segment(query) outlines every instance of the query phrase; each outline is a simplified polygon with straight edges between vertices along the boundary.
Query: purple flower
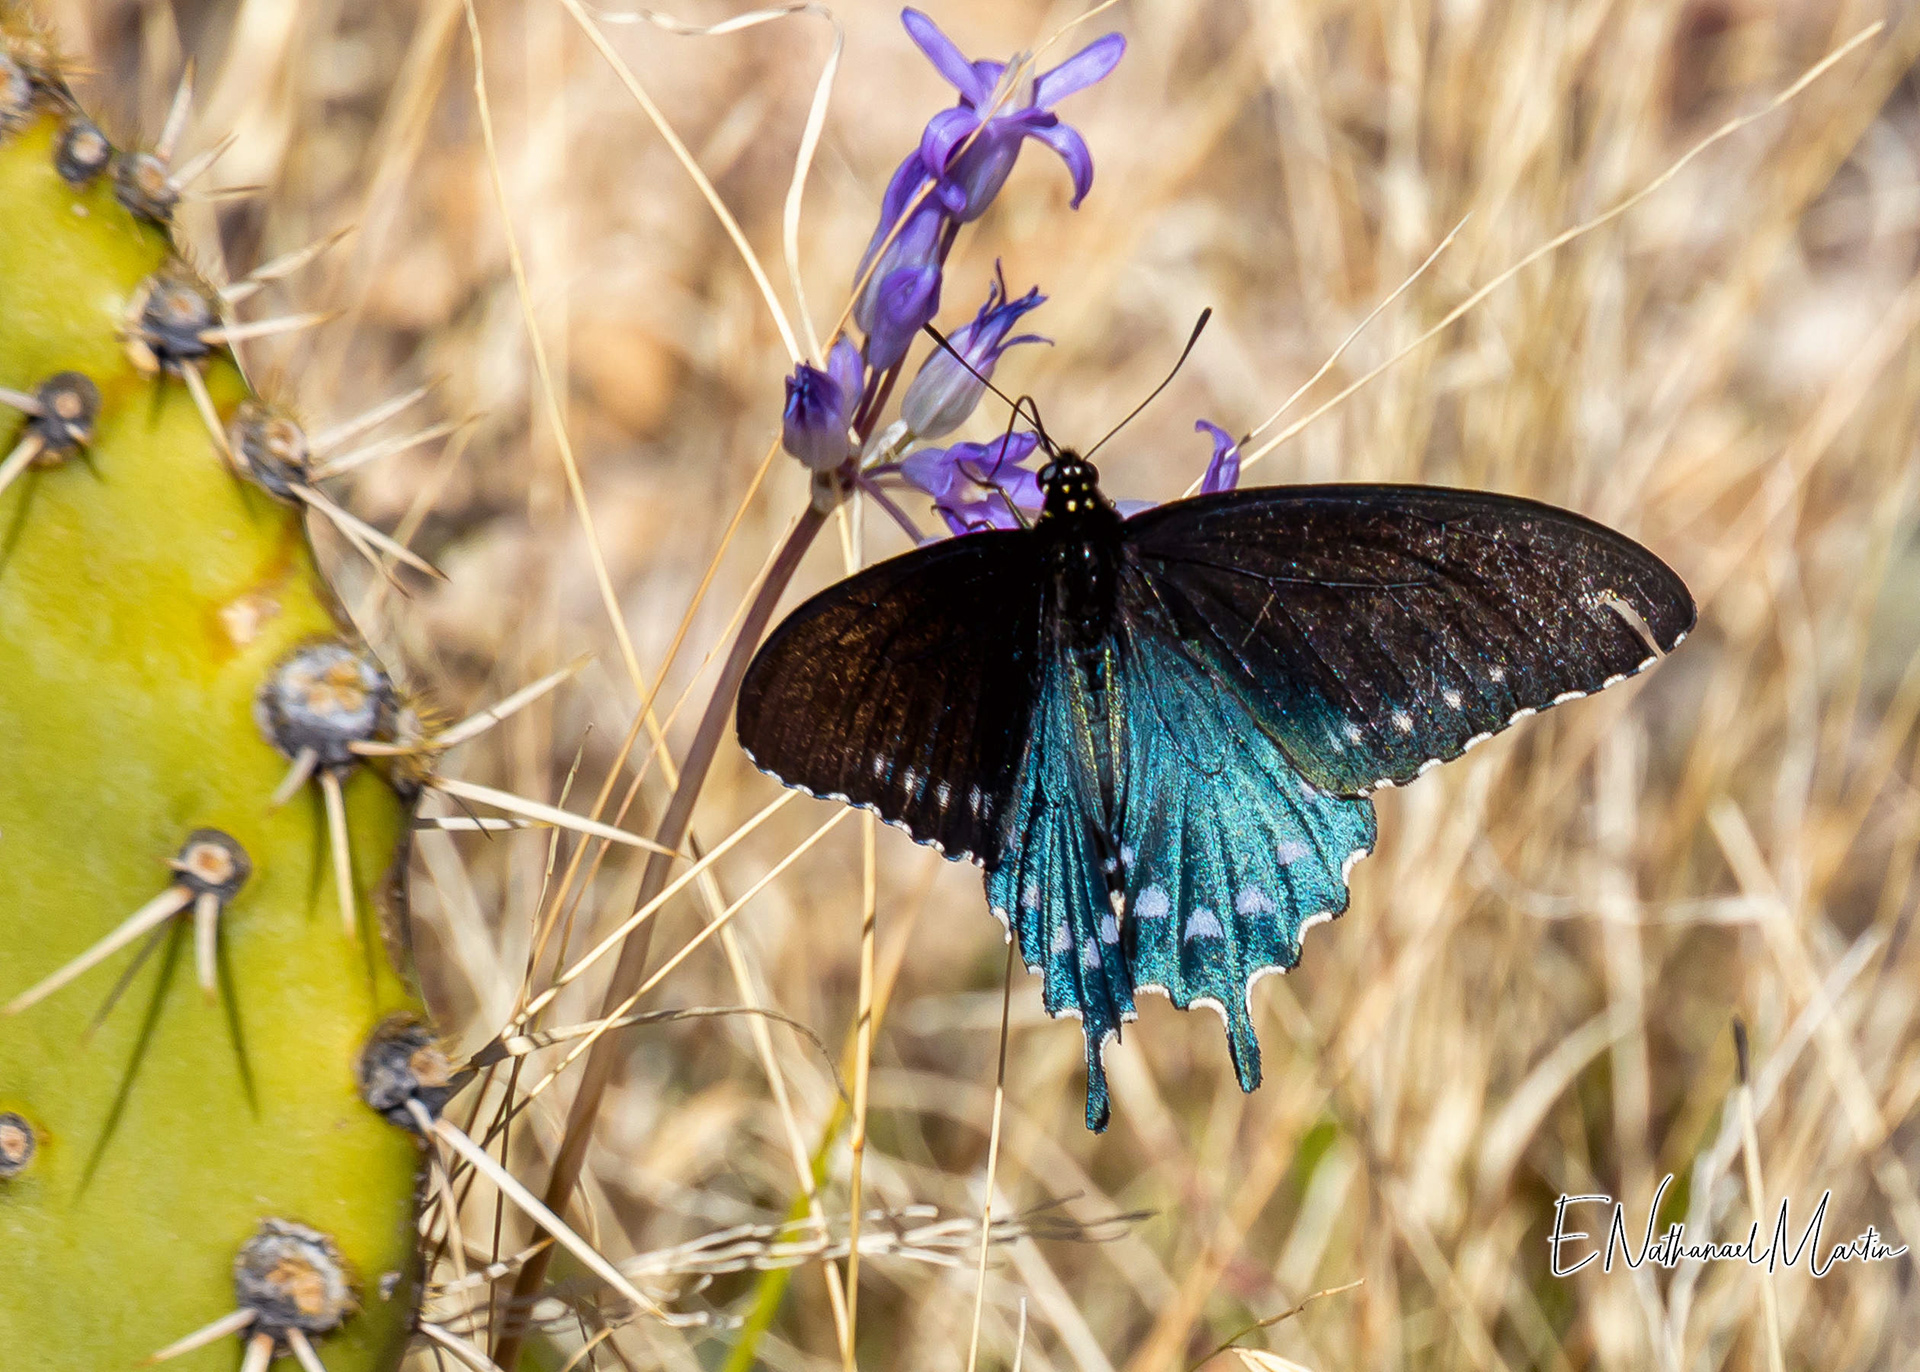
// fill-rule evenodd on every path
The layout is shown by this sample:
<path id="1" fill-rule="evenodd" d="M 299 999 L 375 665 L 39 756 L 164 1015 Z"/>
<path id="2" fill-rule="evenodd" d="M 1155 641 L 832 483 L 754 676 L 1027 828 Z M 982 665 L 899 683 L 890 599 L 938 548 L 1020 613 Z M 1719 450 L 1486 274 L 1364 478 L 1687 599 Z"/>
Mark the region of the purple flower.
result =
<path id="1" fill-rule="evenodd" d="M 813 471 L 827 471 L 839 466 L 852 452 L 849 428 L 862 391 L 862 371 L 859 350 L 843 337 L 831 347 L 825 372 L 802 361 L 786 382 L 786 399 L 783 415 L 783 447 Z"/>
<path id="2" fill-rule="evenodd" d="M 972 413 L 986 390 L 984 378 L 990 378 L 1002 353 L 1016 344 L 1052 341 L 1038 335 L 1007 336 L 1020 318 L 1046 301 L 1035 287 L 1018 300 L 1009 299 L 997 264 L 987 300 L 971 323 L 955 331 L 948 340 L 952 348 L 935 348 L 902 397 L 901 416 L 916 436 L 936 439 L 954 430 Z"/>
<path id="3" fill-rule="evenodd" d="M 881 253 L 855 303 L 854 320 L 867 335 L 867 363 L 878 374 L 901 362 L 918 332 L 939 311 L 941 268 L 950 240 L 945 217 L 937 204 L 930 202 L 918 209 Z M 867 273 L 867 262 L 879 248 L 891 226 L 885 217 L 862 263 L 861 272 Z"/>
<path id="4" fill-rule="evenodd" d="M 1214 452 L 1202 478 L 1200 493 L 1207 494 L 1237 489 L 1240 471 L 1241 455 L 1238 443 L 1226 431 L 1203 419 L 1196 422 L 1196 432 L 1206 432 L 1212 437 Z"/>
<path id="5" fill-rule="evenodd" d="M 1007 529 L 1020 525 L 1009 504 L 1025 511 L 1039 511 L 1045 499 L 1036 474 L 1020 465 L 1035 452 L 1039 440 L 1032 432 L 1019 432 L 985 443 L 962 442 L 943 449 L 922 449 L 907 456 L 900 465 L 901 474 L 907 484 L 928 495 L 953 533 L 962 534 L 989 527 Z"/>
<path id="6" fill-rule="evenodd" d="M 927 125 L 917 154 L 920 176 L 908 171 L 913 158 L 896 173 L 895 185 L 910 180 L 916 193 L 925 175 L 938 179 L 934 198 L 960 223 L 976 219 L 984 212 L 1009 176 L 1023 141 L 1031 136 L 1054 150 L 1066 164 L 1074 182 L 1074 208 L 1089 191 L 1094 173 L 1090 153 L 1082 137 L 1052 112 L 1052 104 L 1099 81 L 1115 67 L 1126 49 L 1123 36 L 1108 34 L 1006 96 L 998 110 L 984 119 L 1007 73 L 1006 63 L 968 60 L 925 14 L 910 8 L 903 11 L 903 23 L 916 44 L 960 94 L 960 104 L 935 116 Z"/>

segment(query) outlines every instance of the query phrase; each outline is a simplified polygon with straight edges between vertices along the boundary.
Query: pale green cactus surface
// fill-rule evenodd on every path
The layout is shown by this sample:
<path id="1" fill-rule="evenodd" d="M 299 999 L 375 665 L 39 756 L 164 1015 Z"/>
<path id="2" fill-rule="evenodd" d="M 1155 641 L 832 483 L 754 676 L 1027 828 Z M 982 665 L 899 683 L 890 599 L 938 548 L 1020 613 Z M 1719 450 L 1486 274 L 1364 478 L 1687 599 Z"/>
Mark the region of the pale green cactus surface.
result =
<path id="1" fill-rule="evenodd" d="M 0 498 L 0 1003 L 21 996 L 184 878 L 169 868 L 194 830 L 217 829 L 239 842 L 252 871 L 219 910 L 214 989 L 199 984 L 193 903 L 52 993 L 0 1019 L 0 1363 L 49 1371 L 123 1369 L 236 1311 L 235 1255 L 269 1220 L 306 1227 L 332 1239 L 354 1288 L 358 1311 L 309 1342 L 328 1372 L 395 1366 L 413 1311 L 414 1206 L 424 1155 L 418 1141 L 361 1103 L 352 1070 L 361 1043 L 385 1015 L 419 1008 L 392 957 L 397 863 L 410 813 L 380 773 L 354 767 L 344 787 L 358 908 L 358 938 L 343 932 L 320 787 L 310 782 L 278 807 L 270 799 L 290 767 L 255 722 L 261 681 L 295 646 L 345 632 L 314 564 L 298 511 L 237 476 L 212 438 L 179 369 L 141 370 L 127 347 L 128 313 L 152 274 L 177 262 L 167 229 L 122 208 L 111 168 L 77 186 L 55 167 L 72 108 L 42 66 L 26 110 L 0 108 L 0 388 L 28 396 L 58 372 L 84 373 L 101 396 L 92 442 L 56 464 L 27 465 Z M 182 1371 L 239 1367 L 258 1328 L 224 1333 L 164 1364 Z M 225 348 L 196 364 L 223 424 L 248 392 Z M 29 437 L 30 415 L 0 406 L 0 457 Z M 12 44 L 15 74 L 35 75 L 36 52 L 0 30 L 0 55 Z"/>

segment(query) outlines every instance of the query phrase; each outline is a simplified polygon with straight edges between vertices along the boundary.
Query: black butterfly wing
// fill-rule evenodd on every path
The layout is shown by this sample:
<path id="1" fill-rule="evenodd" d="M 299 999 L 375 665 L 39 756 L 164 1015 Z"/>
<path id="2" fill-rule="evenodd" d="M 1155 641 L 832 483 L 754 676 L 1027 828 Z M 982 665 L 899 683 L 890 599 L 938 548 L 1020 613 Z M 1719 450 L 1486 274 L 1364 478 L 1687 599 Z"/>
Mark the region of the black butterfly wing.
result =
<path id="1" fill-rule="evenodd" d="M 1245 489 L 1162 505 L 1128 520 L 1128 545 L 1168 626 L 1239 677 L 1295 766 L 1318 788 L 1346 796 L 1405 781 L 1540 709 L 1597 691 L 1650 665 L 1658 657 L 1620 606 L 1637 616 L 1662 654 L 1675 648 L 1694 624 L 1695 606 L 1681 578 L 1638 543 L 1571 512 L 1515 497 L 1429 486 L 1328 485 Z"/>
<path id="2" fill-rule="evenodd" d="M 1026 530 L 980 532 L 944 541 L 874 565 L 812 597 L 775 628 L 747 669 L 739 697 L 736 729 L 743 748 L 760 768 L 815 795 L 865 806 L 952 858 L 971 857 L 991 867 L 1000 855 L 1002 818 L 1028 733 L 1033 704 L 1043 582 L 1035 537 Z"/>

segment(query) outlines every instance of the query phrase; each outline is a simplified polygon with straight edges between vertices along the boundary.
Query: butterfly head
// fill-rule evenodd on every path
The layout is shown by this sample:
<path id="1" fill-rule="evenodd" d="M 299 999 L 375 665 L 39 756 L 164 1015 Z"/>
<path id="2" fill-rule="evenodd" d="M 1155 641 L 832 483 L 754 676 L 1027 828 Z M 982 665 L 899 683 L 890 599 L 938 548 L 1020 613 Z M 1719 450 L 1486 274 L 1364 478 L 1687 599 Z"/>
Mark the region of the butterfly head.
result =
<path id="1" fill-rule="evenodd" d="M 1110 506 L 1098 487 L 1098 468 L 1070 449 L 1059 449 L 1037 475 L 1046 498 L 1040 519 L 1075 518 Z"/>

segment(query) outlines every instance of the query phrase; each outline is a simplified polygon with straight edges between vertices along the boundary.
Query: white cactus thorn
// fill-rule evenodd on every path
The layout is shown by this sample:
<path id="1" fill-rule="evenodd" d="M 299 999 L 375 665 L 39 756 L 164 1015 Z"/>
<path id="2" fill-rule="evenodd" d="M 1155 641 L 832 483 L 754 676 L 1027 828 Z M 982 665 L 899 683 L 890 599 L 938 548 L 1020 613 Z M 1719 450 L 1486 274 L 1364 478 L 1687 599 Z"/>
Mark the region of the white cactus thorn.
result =
<path id="1" fill-rule="evenodd" d="M 202 330 L 199 335 L 201 341 L 214 345 L 235 343 L 303 331 L 325 324 L 339 317 L 340 311 L 310 311 L 297 314 L 241 323 L 221 324 Z"/>
<path id="2" fill-rule="evenodd" d="M 185 129 L 191 111 L 195 74 L 194 62 L 189 58 L 184 68 L 160 135 L 154 147 L 153 155 L 164 163 L 170 163 Z"/>
<path id="3" fill-rule="evenodd" d="M 237 465 L 237 461 L 206 385 L 204 377 L 197 367 L 186 364 L 178 370 L 207 431 L 223 458 L 231 465 Z"/>
<path id="4" fill-rule="evenodd" d="M 225 1337 L 242 1332 L 254 1323 L 257 1314 L 251 1309 L 236 1309 L 143 1359 L 143 1366 L 168 1361 L 209 1345 Z"/>
<path id="5" fill-rule="evenodd" d="M 451 435 L 469 421 L 450 421 L 437 423 L 412 433 L 380 441 L 352 450 L 315 467 L 312 473 L 315 479 L 327 479 Z"/>
<path id="6" fill-rule="evenodd" d="M 277 808 L 291 799 L 312 777 L 318 761 L 318 751 L 311 747 L 305 747 L 297 753 L 286 775 L 269 798 L 269 808 Z"/>
<path id="7" fill-rule="evenodd" d="M 215 829 L 198 829 L 190 835 L 171 865 L 177 878 L 103 938 L 5 1005 L 4 1013 L 17 1014 L 48 997 L 118 951 L 192 906 L 195 934 L 195 964 L 200 985 L 210 997 L 217 988 L 217 944 L 219 915 L 252 873 L 245 851 L 229 836 Z"/>
<path id="8" fill-rule="evenodd" d="M 328 1372 L 305 1332 L 296 1327 L 290 1327 L 285 1332 L 285 1341 L 304 1372 Z"/>
<path id="9" fill-rule="evenodd" d="M 241 1366 L 240 1372 L 268 1372 L 275 1347 L 275 1341 L 271 1336 L 264 1333 L 259 1333 L 252 1336 L 248 1341 Z"/>
<path id="10" fill-rule="evenodd" d="M 424 816 L 417 818 L 414 827 L 418 829 L 430 829 L 451 832 L 473 832 L 492 833 L 556 827 L 542 822 L 522 818 L 462 816 Z"/>
<path id="11" fill-rule="evenodd" d="M 223 303 L 229 306 L 239 304 L 269 284 L 296 273 L 319 258 L 353 232 L 353 226 L 348 226 L 314 242 L 280 255 L 256 267 L 240 280 L 221 288 L 218 293 Z"/>
<path id="12" fill-rule="evenodd" d="M 193 893 L 184 886 L 172 885 L 141 906 L 111 932 L 54 972 L 8 1002 L 4 1008 L 6 1014 L 18 1014 L 62 988 L 144 934 L 158 927 L 193 903 Z"/>
<path id="13" fill-rule="evenodd" d="M 193 907 L 195 935 L 195 962 L 197 977 L 204 993 L 210 998 L 214 996 L 217 984 L 217 925 L 221 910 L 220 898 L 210 892 L 202 892 L 194 898 Z"/>
<path id="14" fill-rule="evenodd" d="M 430 1321 L 420 1320 L 417 1327 L 422 1336 L 475 1372 L 500 1372 L 498 1365 L 472 1345 L 441 1326 Z"/>
<path id="15" fill-rule="evenodd" d="M 0 464 L 0 495 L 5 492 L 45 449 L 44 441 L 37 432 L 29 430 Z"/>
<path id="16" fill-rule="evenodd" d="M 609 841 L 664 854 L 676 855 L 674 850 L 638 835 L 565 810 L 491 787 L 436 775 L 426 778 L 426 785 L 444 794 L 488 805 L 531 819 Z"/>
<path id="17" fill-rule="evenodd" d="M 445 574 L 409 548 L 350 514 L 311 485 L 297 484 L 292 489 L 303 502 L 327 519 L 351 542 L 355 543 L 376 566 L 381 565 L 378 557 L 360 545 L 369 545 L 419 571 L 438 580 L 446 580 Z"/>
<path id="18" fill-rule="evenodd" d="M 434 380 L 372 408 L 360 415 L 309 437 L 310 452 L 317 457 L 333 452 L 365 433 L 397 416 L 427 396 L 439 382 Z"/>
<path id="19" fill-rule="evenodd" d="M 583 654 L 564 667 L 541 678 L 491 706 L 482 709 L 433 736 L 427 743 L 434 752 L 442 752 L 480 735 L 546 695 L 578 674 L 592 659 L 592 654 Z"/>
<path id="20" fill-rule="evenodd" d="M 670 1324 L 685 1325 L 699 1322 L 697 1317 L 670 1313 L 646 1295 L 488 1153 L 451 1122 L 433 1116 L 420 1101 L 410 1098 L 406 1103 L 407 1112 L 423 1137 L 436 1138 L 495 1185 L 497 1189 L 594 1273 L 636 1307 Z"/>
<path id="21" fill-rule="evenodd" d="M 169 182 L 176 195 L 182 195 L 196 182 L 202 178 L 237 141 L 238 133 L 230 132 L 213 145 L 174 170 L 170 176 Z M 253 194 L 263 187 L 237 187 L 202 193 L 193 198 L 203 200 L 229 198 L 236 192 Z"/>
<path id="22" fill-rule="evenodd" d="M 350 943 L 358 941 L 358 920 L 353 878 L 350 842 L 341 778 L 337 769 L 328 768 L 319 770 L 318 781 L 324 798 L 334 878 L 344 932 Z"/>

